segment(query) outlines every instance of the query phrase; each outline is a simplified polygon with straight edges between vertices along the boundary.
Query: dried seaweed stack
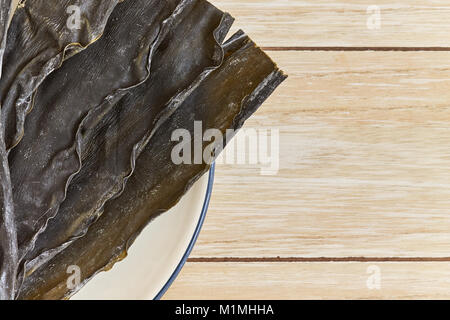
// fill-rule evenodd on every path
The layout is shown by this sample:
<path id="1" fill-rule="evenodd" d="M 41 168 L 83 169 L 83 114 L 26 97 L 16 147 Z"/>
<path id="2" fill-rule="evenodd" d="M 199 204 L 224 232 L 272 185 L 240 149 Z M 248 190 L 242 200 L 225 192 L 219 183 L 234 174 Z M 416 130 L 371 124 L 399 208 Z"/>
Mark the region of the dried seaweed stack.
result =
<path id="1" fill-rule="evenodd" d="M 200 162 L 175 164 L 171 154 L 178 143 L 170 137 L 175 130 L 183 128 L 194 135 L 195 122 L 201 121 L 203 131 L 211 127 L 224 134 L 228 128 L 236 131 L 286 77 L 272 62 L 241 30 L 225 40 L 234 18 L 203 0 L 78 0 L 75 7 L 70 0 L 28 0 L 20 2 L 9 25 L 10 1 L 1 0 L 0 28 L 2 75 L 0 81 L 0 181 L 1 185 L 0 250 L 0 299 L 58 299 L 70 297 L 97 273 L 110 267 L 126 255 L 126 251 L 146 225 L 176 204 L 194 182 L 206 172 L 227 141 L 202 142 L 202 150 L 211 157 Z M 78 265 L 82 271 L 82 282 L 76 289 L 66 287 L 67 265 Z"/>

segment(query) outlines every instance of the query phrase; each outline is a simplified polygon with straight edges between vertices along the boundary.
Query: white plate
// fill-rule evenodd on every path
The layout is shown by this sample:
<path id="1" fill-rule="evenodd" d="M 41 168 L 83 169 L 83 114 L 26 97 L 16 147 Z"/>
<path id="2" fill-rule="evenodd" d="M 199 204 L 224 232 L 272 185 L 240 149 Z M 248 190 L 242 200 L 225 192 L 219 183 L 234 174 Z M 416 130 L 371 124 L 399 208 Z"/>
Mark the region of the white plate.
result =
<path id="1" fill-rule="evenodd" d="M 174 208 L 157 218 L 146 227 L 131 247 L 126 258 L 122 261 L 117 263 L 110 271 L 99 273 L 76 294 L 71 298 L 75 300 L 86 299 L 158 299 L 163 295 L 175 278 L 187 259 L 197 238 L 207 210 L 212 189 L 214 174 L 214 165 L 210 171 L 194 184 L 191 189 Z"/>

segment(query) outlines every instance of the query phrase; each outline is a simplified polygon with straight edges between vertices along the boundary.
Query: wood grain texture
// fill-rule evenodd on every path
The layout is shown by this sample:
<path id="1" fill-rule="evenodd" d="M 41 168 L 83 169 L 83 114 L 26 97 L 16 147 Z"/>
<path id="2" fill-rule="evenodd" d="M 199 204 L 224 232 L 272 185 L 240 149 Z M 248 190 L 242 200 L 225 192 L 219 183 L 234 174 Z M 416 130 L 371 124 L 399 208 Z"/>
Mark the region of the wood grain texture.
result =
<path id="1" fill-rule="evenodd" d="M 368 2 L 356 0 L 341 1 L 259 0 L 219 0 L 212 3 L 236 16 L 235 30 L 242 27 L 285 70 L 289 78 L 246 124 L 246 128 L 275 128 L 280 130 L 280 168 L 277 175 L 262 176 L 258 165 L 218 164 L 212 199 L 205 223 L 190 260 L 165 298 L 232 299 L 273 299 L 358 298 L 365 299 L 450 298 L 450 109 L 450 35 L 447 31 L 450 23 L 450 4 L 446 1 L 375 1 L 381 10 L 381 29 L 367 29 Z M 380 290 L 368 290 L 367 285 L 367 266 L 379 266 L 382 277 Z"/>
<path id="2" fill-rule="evenodd" d="M 264 115 L 271 115 L 274 122 L 280 117 L 278 123 L 298 124 L 295 116 L 306 111 L 329 113 L 335 111 L 358 111 L 362 110 L 387 112 L 393 109 L 406 108 L 447 108 L 450 104 L 450 52 L 333 52 L 290 51 L 286 52 L 267 52 L 290 77 L 275 92 L 258 112 L 257 116 Z"/>
<path id="3" fill-rule="evenodd" d="M 450 3 L 444 0 L 426 1 L 417 0 L 399 1 L 379 0 L 370 2 L 362 0 L 313 0 L 309 1 L 299 0 L 213 0 L 212 3 L 236 17 L 236 23 L 233 30 L 240 28 L 244 29 L 259 45 L 267 47 L 324 46 L 402 46 L 424 47 L 429 46 L 448 46 L 450 39 L 448 31 L 450 27 Z M 369 29 L 367 23 L 374 11 L 366 11 L 370 5 L 375 5 L 379 6 L 381 17 L 381 24 L 379 29 Z"/>
<path id="4" fill-rule="evenodd" d="M 177 299 L 181 297 L 189 299 L 329 299 L 449 299 L 450 273 L 450 263 L 435 262 L 427 263 L 347 263 L 188 263 L 181 272 L 177 280 L 165 295 L 164 299 Z M 379 275 L 379 282 L 373 277 Z"/>
<path id="5" fill-rule="evenodd" d="M 277 257 L 344 257 L 348 256 L 401 257 L 421 256 L 426 257 L 450 256 L 450 114 L 447 101 L 450 101 L 450 53 L 387 53 L 373 52 L 357 53 L 349 52 L 339 53 L 281 52 L 271 55 L 290 76 L 285 85 L 280 88 L 247 124 L 247 128 L 278 128 L 280 132 L 280 170 L 276 176 L 261 176 L 257 165 L 217 165 L 213 194 L 205 225 L 193 253 L 192 257 Z"/>

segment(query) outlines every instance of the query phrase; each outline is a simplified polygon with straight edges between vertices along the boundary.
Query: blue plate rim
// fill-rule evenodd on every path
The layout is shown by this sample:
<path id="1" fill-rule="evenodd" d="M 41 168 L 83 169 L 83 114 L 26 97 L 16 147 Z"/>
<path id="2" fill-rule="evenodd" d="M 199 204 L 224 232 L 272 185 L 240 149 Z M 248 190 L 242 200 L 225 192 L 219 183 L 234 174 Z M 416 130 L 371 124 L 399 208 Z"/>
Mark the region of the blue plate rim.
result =
<path id="1" fill-rule="evenodd" d="M 172 274 L 161 290 L 158 293 L 153 300 L 160 300 L 172 284 L 185 264 L 196 242 L 205 219 L 206 215 L 209 205 L 213 187 L 214 179 L 215 167 L 215 163 L 213 163 L 210 168 L 209 172 L 208 183 L 205 197 L 200 217 L 190 242 L 181 260 Z"/>

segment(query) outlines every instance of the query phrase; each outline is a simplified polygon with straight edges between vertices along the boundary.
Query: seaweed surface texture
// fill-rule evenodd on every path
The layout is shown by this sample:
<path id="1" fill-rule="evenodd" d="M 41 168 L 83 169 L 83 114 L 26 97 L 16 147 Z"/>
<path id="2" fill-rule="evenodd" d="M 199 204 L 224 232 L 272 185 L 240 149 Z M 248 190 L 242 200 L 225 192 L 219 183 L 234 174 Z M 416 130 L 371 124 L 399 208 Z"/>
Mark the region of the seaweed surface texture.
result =
<path id="1" fill-rule="evenodd" d="M 9 157 L 19 245 L 19 257 L 21 261 L 33 247 L 37 237 L 45 228 L 49 220 L 57 214 L 60 204 L 65 198 L 68 185 L 81 169 L 86 153 L 87 128 L 100 117 L 117 100 L 124 95 L 132 88 L 137 86 L 149 76 L 151 60 L 156 47 L 170 34 L 165 27 L 176 23 L 185 7 L 186 1 L 158 1 L 137 0 L 120 3 L 112 14 L 102 38 L 85 50 L 64 63 L 62 67 L 47 77 L 37 90 L 33 100 L 33 110 L 28 116 L 25 128 L 26 132 L 22 140 L 10 153 Z"/>
<path id="2" fill-rule="evenodd" d="M 59 67 L 65 60 L 81 51 L 97 40 L 102 35 L 106 23 L 112 11 L 120 0 L 86 0 L 74 2 L 73 0 L 22 0 L 15 11 L 8 32 L 3 64 L 3 72 L 0 82 L 0 99 L 3 108 L 1 120 L 5 128 L 5 143 L 8 150 L 15 146 L 21 139 L 24 133 L 24 127 L 25 117 L 32 107 L 32 95 L 36 89 L 49 74 Z M 72 22 L 72 17 L 77 20 Z"/>
<path id="3" fill-rule="evenodd" d="M 0 52 L 4 54 L 3 73 L 0 79 L 1 120 L 0 125 L 0 181 L 1 185 L 0 248 L 0 299 L 68 299 L 98 273 L 109 269 L 127 255 L 127 251 L 141 231 L 154 219 L 174 206 L 200 177 L 208 171 L 212 163 L 230 140 L 229 132 L 236 132 L 286 77 L 263 51 L 255 45 L 242 30 L 225 40 L 234 18 L 204 0 L 80 0 L 75 2 L 67 0 L 27 0 L 20 3 L 8 27 L 9 9 L 2 5 L 10 1 L 0 0 L 2 11 L 0 17 L 0 39 L 4 40 Z M 81 272 L 81 283 L 75 288 L 67 287 L 68 265 L 77 265 Z M 209 140 L 183 145 L 173 135 L 181 130 L 197 142 L 196 135 L 209 136 Z M 194 159 L 199 147 L 202 157 L 201 161 L 174 161 L 174 154 Z M 79 28 L 71 29 L 72 15 L 80 12 Z"/>
<path id="4" fill-rule="evenodd" d="M 231 24 L 232 18 L 202 0 L 184 9 L 185 11 L 173 33 L 166 38 L 167 44 L 156 49 L 153 57 L 150 75 L 142 84 L 131 89 L 113 104 L 108 100 L 106 108 L 102 103 L 83 126 L 84 135 L 77 138 L 76 144 L 80 146 L 81 168 L 68 186 L 67 195 L 54 219 L 50 220 L 46 230 L 37 240 L 33 250 L 25 260 L 34 260 L 29 264 L 29 268 L 34 268 L 53 255 L 62 250 L 75 239 L 84 235 L 89 225 L 101 215 L 103 207 L 106 201 L 122 192 L 135 167 L 136 160 L 156 130 L 164 123 L 168 115 L 175 111 L 173 101 L 179 99 L 200 78 L 222 63 L 222 40 Z M 100 118 L 97 113 L 106 113 Z M 195 55 L 190 53 L 196 51 Z"/>
<path id="5" fill-rule="evenodd" d="M 14 207 L 12 189 L 9 166 L 4 137 L 4 128 L 0 122 L 0 299 L 4 300 L 9 299 L 13 299 L 16 285 L 16 277 L 18 265 L 18 254 L 17 233 L 14 216 Z M 2 72 L 1 68 L 6 42 L 6 38 L 11 10 L 11 0 L 0 0 L 0 76 Z"/>

